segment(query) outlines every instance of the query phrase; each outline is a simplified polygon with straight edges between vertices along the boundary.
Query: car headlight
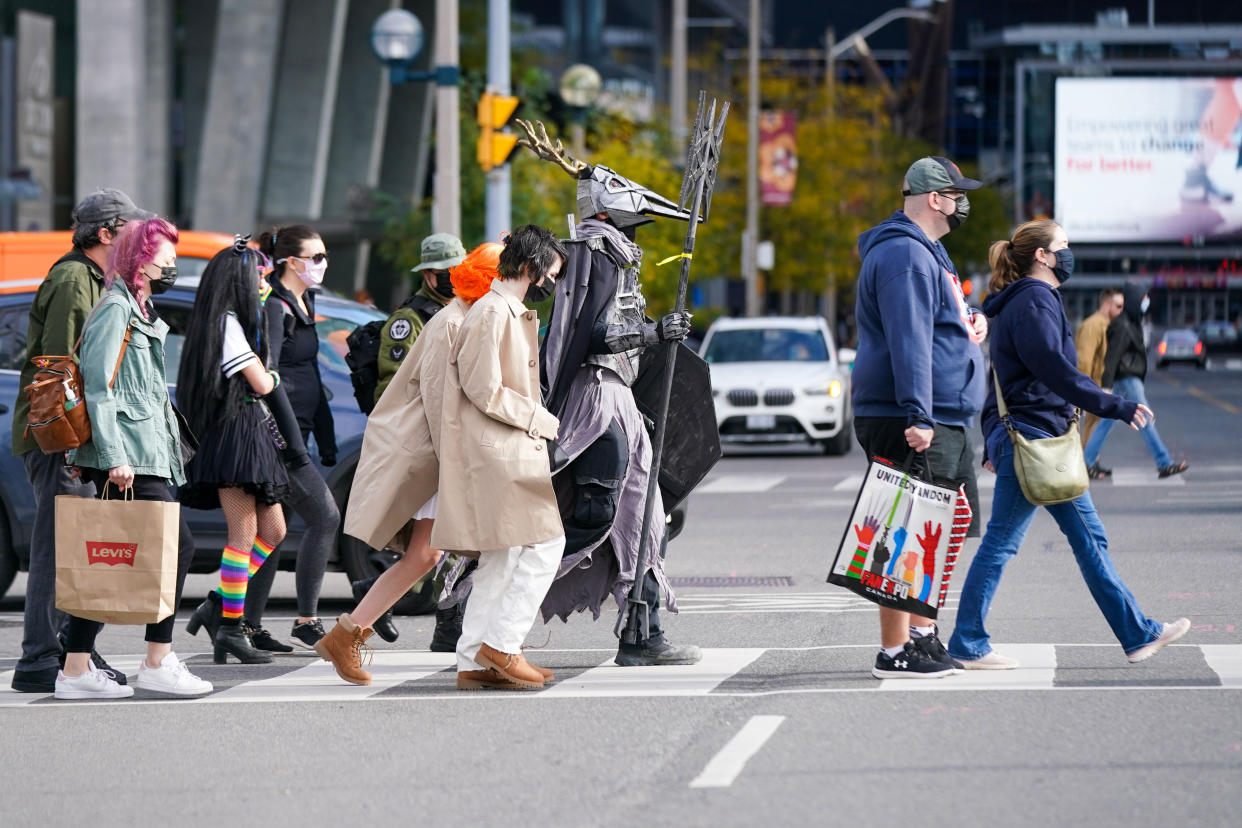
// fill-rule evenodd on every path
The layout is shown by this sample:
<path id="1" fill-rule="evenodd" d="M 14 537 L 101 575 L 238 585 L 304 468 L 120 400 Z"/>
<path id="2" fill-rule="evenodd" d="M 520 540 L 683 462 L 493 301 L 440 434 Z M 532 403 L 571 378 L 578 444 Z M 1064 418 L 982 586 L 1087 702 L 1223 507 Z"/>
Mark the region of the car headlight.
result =
<path id="1" fill-rule="evenodd" d="M 820 385 L 810 386 L 803 389 L 803 393 L 810 396 L 815 396 L 826 395 L 833 398 L 841 397 L 842 392 L 842 383 L 838 380 L 832 380 L 826 385 Z"/>

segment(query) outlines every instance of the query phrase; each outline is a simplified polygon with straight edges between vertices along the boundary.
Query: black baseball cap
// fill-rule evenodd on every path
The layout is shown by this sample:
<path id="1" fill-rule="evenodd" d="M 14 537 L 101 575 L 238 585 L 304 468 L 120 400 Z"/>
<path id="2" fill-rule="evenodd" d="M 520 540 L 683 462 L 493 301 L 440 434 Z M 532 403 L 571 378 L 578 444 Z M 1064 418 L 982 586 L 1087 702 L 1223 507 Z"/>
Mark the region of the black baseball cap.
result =
<path id="1" fill-rule="evenodd" d="M 127 194 L 115 188 L 104 188 L 85 196 L 75 207 L 72 216 L 74 225 L 84 225 L 107 224 L 119 219 L 123 221 L 142 220 L 153 218 L 155 214 L 138 208 Z"/>
<path id="2" fill-rule="evenodd" d="M 905 178 L 908 188 L 901 191 L 904 196 L 935 192 L 947 189 L 973 190 L 982 187 L 982 182 L 964 177 L 958 167 L 948 158 L 936 156 L 927 156 L 914 162 L 907 171 Z"/>

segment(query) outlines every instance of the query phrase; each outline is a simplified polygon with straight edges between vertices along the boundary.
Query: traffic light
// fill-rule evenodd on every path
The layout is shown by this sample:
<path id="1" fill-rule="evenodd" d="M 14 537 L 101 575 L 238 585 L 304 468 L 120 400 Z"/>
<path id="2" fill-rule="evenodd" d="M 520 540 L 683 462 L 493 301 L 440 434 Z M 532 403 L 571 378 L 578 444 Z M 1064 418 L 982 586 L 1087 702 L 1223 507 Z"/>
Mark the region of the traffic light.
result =
<path id="1" fill-rule="evenodd" d="M 477 147 L 477 160 L 484 170 L 488 171 L 507 162 L 517 145 L 519 136 L 501 131 L 517 109 L 519 102 L 517 97 L 499 95 L 491 92 L 484 92 L 479 101 L 477 111 L 477 118 L 481 131 Z"/>

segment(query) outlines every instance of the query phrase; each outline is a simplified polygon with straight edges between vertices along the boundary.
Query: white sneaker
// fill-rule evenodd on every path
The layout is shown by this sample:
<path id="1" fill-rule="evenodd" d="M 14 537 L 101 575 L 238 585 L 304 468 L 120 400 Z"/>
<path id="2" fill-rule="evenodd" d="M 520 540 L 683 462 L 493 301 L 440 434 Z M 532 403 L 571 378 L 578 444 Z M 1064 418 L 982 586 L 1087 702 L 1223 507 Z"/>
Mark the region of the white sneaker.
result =
<path id="1" fill-rule="evenodd" d="M 1157 639 L 1127 655 L 1129 662 L 1134 663 L 1143 661 L 1151 657 L 1164 647 L 1183 637 L 1190 630 L 1191 624 L 1189 619 L 1184 617 L 1172 622 L 1164 624 L 1161 634 Z"/>
<path id="2" fill-rule="evenodd" d="M 63 670 L 58 672 L 54 688 L 54 698 L 68 700 L 125 698 L 134 695 L 134 688 L 119 684 L 101 671 L 97 670 L 93 664 L 88 663 L 87 672 L 75 677 L 66 676 Z"/>
<path id="3" fill-rule="evenodd" d="M 981 658 L 972 660 L 962 659 L 957 659 L 966 670 L 1004 670 L 1015 669 L 1020 666 L 1020 662 L 1015 659 L 1001 655 L 995 651 L 991 651 Z"/>
<path id="4" fill-rule="evenodd" d="M 209 682 L 199 678 L 192 674 L 173 652 L 169 652 L 162 660 L 158 668 L 148 668 L 145 660 L 140 664 L 135 686 L 146 690 L 180 696 L 198 696 L 212 692 L 214 686 Z"/>

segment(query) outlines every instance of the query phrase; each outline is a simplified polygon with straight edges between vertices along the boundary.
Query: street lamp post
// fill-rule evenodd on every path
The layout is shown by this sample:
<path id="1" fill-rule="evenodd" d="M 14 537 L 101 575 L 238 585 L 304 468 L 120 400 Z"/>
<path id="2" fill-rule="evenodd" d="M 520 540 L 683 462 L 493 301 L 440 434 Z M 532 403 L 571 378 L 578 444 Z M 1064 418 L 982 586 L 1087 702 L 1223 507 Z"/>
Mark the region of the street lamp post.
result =
<path id="1" fill-rule="evenodd" d="M 429 72 L 415 71 L 408 68 L 421 52 L 424 42 L 423 26 L 415 15 L 404 9 L 392 9 L 377 17 L 371 32 L 371 46 L 378 59 L 388 67 L 391 84 L 433 81 L 436 85 L 436 160 L 432 220 L 432 231 L 460 235 L 460 168 L 459 77 L 457 33 L 458 27 L 457 0 L 436 0 L 435 69 Z"/>

